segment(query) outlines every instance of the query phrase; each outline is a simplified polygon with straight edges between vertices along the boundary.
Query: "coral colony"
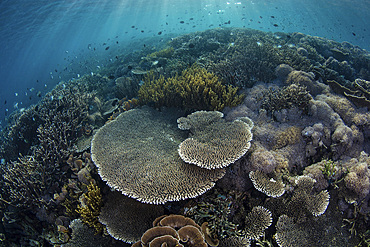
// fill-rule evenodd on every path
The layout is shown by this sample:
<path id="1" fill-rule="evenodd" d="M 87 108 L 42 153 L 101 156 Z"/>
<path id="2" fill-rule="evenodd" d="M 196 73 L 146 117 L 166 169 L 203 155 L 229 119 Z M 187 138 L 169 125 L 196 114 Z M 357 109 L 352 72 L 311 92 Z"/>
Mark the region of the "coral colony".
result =
<path id="1" fill-rule="evenodd" d="M 7 126 L 1 133 L 1 183 L 0 200 L 2 219 L 0 230 L 1 246 L 92 246 L 179 246 L 367 246 L 370 241 L 370 168 L 370 54 L 346 42 L 340 43 L 298 33 L 266 33 L 249 29 L 225 28 L 181 35 L 158 44 L 147 42 L 145 48 L 126 54 L 99 71 L 60 83 L 37 104 L 11 114 Z"/>

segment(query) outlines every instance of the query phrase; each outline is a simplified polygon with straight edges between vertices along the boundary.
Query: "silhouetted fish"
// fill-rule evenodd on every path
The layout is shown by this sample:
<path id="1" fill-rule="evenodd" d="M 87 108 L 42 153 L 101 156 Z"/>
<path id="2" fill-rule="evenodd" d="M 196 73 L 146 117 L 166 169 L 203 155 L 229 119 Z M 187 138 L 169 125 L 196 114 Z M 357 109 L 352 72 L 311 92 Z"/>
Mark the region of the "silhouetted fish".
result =
<path id="1" fill-rule="evenodd" d="M 104 49 L 107 50 L 111 47 L 108 46 Z"/>

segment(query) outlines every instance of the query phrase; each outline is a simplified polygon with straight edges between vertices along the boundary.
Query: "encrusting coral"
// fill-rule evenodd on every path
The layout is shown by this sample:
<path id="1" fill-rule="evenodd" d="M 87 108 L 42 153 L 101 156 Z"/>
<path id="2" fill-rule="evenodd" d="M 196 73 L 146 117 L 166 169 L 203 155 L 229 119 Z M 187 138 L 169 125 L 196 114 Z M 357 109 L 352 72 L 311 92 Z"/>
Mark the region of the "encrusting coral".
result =
<path id="1" fill-rule="evenodd" d="M 252 123 L 250 119 L 243 121 L 238 119 L 231 122 L 227 122 L 221 118 L 223 114 L 219 112 L 208 111 L 197 111 L 187 116 L 186 118 L 182 117 L 177 120 L 179 128 L 185 130 L 189 129 L 192 135 L 181 143 L 178 150 L 180 156 L 185 162 L 196 165 L 200 167 L 209 169 L 224 168 L 237 160 L 245 154 L 250 147 L 252 138 L 251 127 Z"/>
<path id="2" fill-rule="evenodd" d="M 155 79 L 154 75 L 150 74 L 144 78 L 144 83 L 140 88 L 138 93 L 139 101 L 144 104 L 152 102 L 157 106 L 155 107 L 168 106 L 183 107 L 187 109 L 206 110 L 221 110 L 226 106 L 235 106 L 241 103 L 244 96 L 242 95 L 237 95 L 238 88 L 231 86 L 226 86 L 221 83 L 216 75 L 197 65 L 193 65 L 193 66 L 183 71 L 180 77 L 178 75 L 169 78 L 165 78 L 161 75 L 158 79 Z"/>
<path id="3" fill-rule="evenodd" d="M 141 109 L 134 109 L 123 113 L 97 131 L 92 141 L 91 149 L 92 159 L 97 166 L 100 176 L 110 186 L 120 191 L 124 194 L 145 203 L 162 204 L 168 201 L 175 201 L 198 196 L 213 187 L 216 181 L 224 175 L 225 171 L 218 169 L 210 170 L 187 164 L 180 159 L 177 150 L 178 146 L 185 138 L 183 132 L 176 127 L 176 120 L 179 116 L 178 112 L 165 111 L 159 112 L 146 106 Z"/>

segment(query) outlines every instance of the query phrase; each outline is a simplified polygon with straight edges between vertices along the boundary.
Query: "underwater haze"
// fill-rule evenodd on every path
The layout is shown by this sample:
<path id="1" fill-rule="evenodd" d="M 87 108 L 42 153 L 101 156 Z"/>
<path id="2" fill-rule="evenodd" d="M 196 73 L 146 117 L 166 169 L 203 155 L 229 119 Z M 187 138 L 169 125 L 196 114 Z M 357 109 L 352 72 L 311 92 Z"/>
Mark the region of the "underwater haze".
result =
<path id="1" fill-rule="evenodd" d="M 200 1 L 191 0 L 161 1 L 153 0 L 73 1 L 39 1 L 3 0 L 0 4 L 0 88 L 0 110 L 2 123 L 7 115 L 14 110 L 36 103 L 42 95 L 59 82 L 92 71 L 98 66 L 103 66 L 121 50 L 125 50 L 128 45 L 137 42 L 138 48 L 142 46 L 146 37 L 165 36 L 175 37 L 180 34 L 220 27 L 245 27 L 265 31 L 297 32 L 331 39 L 339 42 L 346 41 L 365 49 L 370 49 L 369 40 L 370 34 L 368 27 L 370 20 L 369 10 L 370 6 L 369 1 L 363 0 L 314 0 L 310 1 L 298 0 L 251 0 L 229 1 L 216 0 Z M 104 49 L 110 45 L 109 51 Z"/>

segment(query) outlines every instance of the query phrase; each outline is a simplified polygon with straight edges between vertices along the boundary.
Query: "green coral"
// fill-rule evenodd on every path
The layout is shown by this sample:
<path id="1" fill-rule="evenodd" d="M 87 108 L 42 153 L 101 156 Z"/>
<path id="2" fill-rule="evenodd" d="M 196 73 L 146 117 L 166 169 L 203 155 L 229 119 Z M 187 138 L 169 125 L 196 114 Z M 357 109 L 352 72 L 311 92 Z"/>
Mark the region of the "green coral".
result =
<path id="1" fill-rule="evenodd" d="M 222 83 L 216 75 L 195 64 L 193 66 L 183 71 L 181 75 L 177 75 L 173 77 L 165 78 L 161 75 L 157 80 L 152 72 L 145 76 L 143 84 L 139 91 L 139 99 L 142 104 L 153 102 L 156 107 L 167 106 L 183 107 L 187 109 L 204 110 L 221 110 L 226 106 L 235 106 L 241 103 L 245 95 L 237 95 L 238 88 L 230 85 L 228 86 L 222 84 Z"/>
<path id="2" fill-rule="evenodd" d="M 101 208 L 103 204 L 102 199 L 102 197 L 100 189 L 97 185 L 91 183 L 91 184 L 87 186 L 87 191 L 84 195 L 84 200 L 82 200 L 81 205 L 78 205 L 77 212 L 77 213 L 81 215 L 82 221 L 89 226 L 95 228 L 95 229 L 97 233 L 101 233 L 105 227 L 99 222 L 98 218 L 100 214 Z"/>

